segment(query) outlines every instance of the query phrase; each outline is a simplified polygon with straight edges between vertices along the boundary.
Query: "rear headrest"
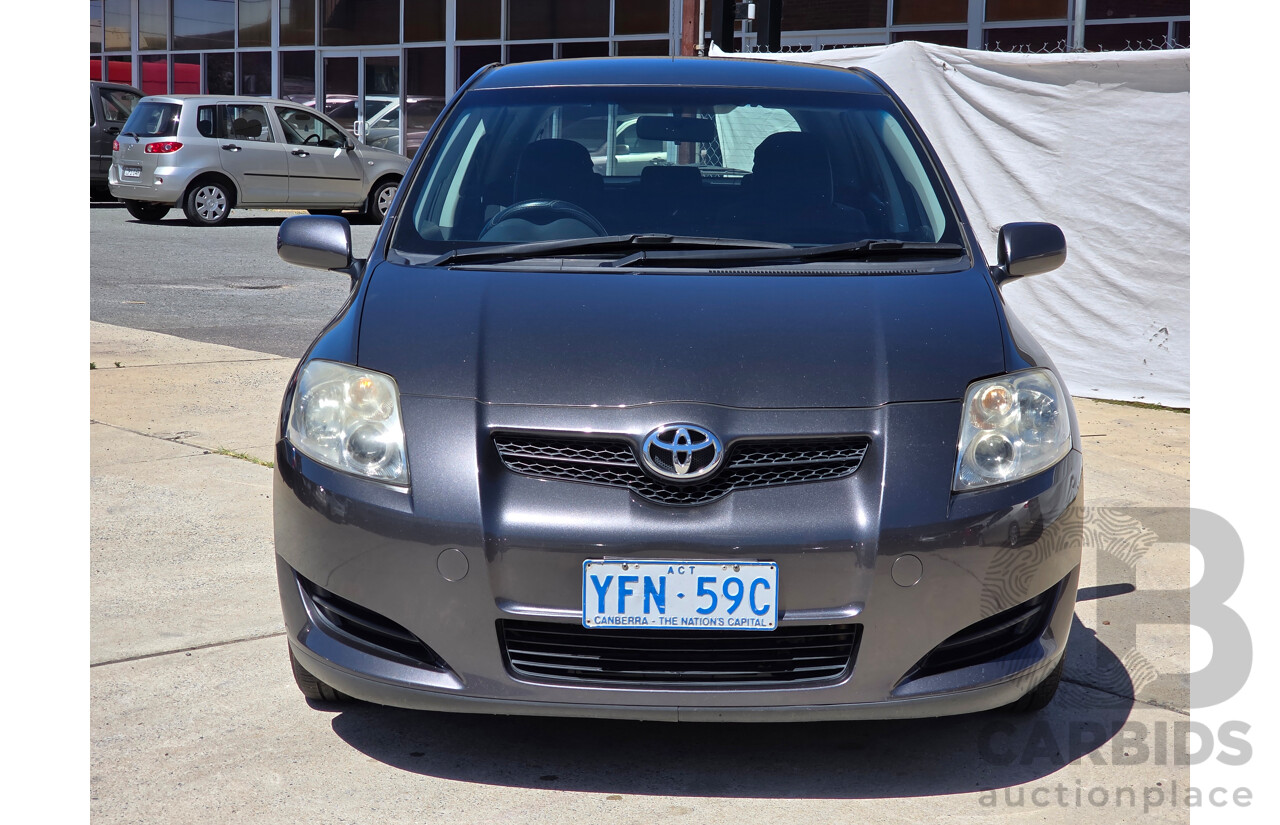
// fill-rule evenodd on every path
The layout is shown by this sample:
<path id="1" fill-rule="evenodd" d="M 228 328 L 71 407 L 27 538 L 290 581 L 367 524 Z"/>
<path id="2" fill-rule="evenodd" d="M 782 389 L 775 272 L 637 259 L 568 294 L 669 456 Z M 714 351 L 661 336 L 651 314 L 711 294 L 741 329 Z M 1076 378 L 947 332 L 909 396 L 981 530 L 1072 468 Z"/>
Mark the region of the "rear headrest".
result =
<path id="1" fill-rule="evenodd" d="M 249 138 L 260 137 L 262 128 L 260 120 L 247 120 L 244 118 L 235 118 L 232 123 L 232 132 L 234 136 Z"/>
<path id="2" fill-rule="evenodd" d="M 681 192 L 693 191 L 700 188 L 702 181 L 701 173 L 697 167 L 693 166 L 661 165 L 651 165 L 641 168 L 641 186 L 646 189 L 654 189 L 673 190 Z"/>
<path id="3" fill-rule="evenodd" d="M 603 185 L 603 179 L 595 173 L 589 151 L 579 143 L 565 139 L 544 139 L 527 145 L 522 152 L 516 168 L 514 186 L 514 202 L 540 198 L 558 199 L 580 204 L 592 200 Z"/>
<path id="4" fill-rule="evenodd" d="M 756 148 L 750 186 L 758 195 L 772 197 L 789 204 L 814 205 L 826 205 L 834 202 L 834 185 L 829 154 L 825 145 L 815 136 L 801 132 L 781 132 L 769 136 Z"/>

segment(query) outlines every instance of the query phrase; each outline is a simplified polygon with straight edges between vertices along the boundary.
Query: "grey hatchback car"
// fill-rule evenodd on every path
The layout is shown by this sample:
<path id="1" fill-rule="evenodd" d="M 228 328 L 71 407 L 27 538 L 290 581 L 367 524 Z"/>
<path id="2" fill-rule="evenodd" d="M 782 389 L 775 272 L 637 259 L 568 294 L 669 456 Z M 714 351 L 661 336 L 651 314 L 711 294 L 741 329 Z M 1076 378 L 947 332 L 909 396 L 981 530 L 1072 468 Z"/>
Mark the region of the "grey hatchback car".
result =
<path id="1" fill-rule="evenodd" d="M 359 210 L 366 220 L 381 222 L 409 165 L 401 155 L 361 144 L 326 116 L 296 103 L 252 97 L 187 96 L 151 96 L 139 102 L 115 139 L 108 177 L 111 194 L 124 201 L 131 215 L 141 221 L 160 221 L 174 205 L 181 207 L 191 224 L 209 226 L 224 223 L 233 207 L 301 208 L 320 213 L 336 213 L 346 209 Z"/>
<path id="2" fill-rule="evenodd" d="M 286 388 L 278 422 L 273 503 L 278 582 L 295 680 L 310 701 L 357 699 L 409 708 L 485 713 L 729 721 L 918 717 L 1047 705 L 1060 682 L 1080 572 L 1083 463 L 1072 401 L 1052 362 L 1002 301 L 1002 284 L 1056 268 L 1066 259 L 1064 234 L 1050 223 L 1010 223 L 1000 230 L 995 263 L 988 263 L 946 173 L 915 120 L 881 79 L 865 71 L 736 59 L 600 58 L 487 67 L 469 80 L 437 119 L 366 260 L 352 257 L 349 225 L 339 217 L 292 217 L 279 228 L 278 251 L 286 261 L 348 274 L 352 294 L 304 355 Z M 617 140 L 624 122 L 636 146 Z"/>

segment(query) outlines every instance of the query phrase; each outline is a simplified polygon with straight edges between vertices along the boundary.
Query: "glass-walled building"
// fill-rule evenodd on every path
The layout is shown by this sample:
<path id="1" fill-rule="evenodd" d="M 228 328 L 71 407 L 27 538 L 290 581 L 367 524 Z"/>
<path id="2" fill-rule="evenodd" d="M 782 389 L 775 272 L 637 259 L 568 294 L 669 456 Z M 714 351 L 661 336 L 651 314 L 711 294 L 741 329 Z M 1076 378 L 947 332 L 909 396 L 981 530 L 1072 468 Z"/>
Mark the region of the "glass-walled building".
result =
<path id="1" fill-rule="evenodd" d="M 1009 51 L 1115 50 L 1188 47 L 1190 43 L 1190 0 L 784 0 L 782 8 L 782 45 L 796 50 L 879 44 L 916 40 L 964 48 Z M 737 44 L 739 49 L 752 47 L 754 39 L 749 33 Z"/>
<path id="2" fill-rule="evenodd" d="M 90 78 L 128 83 L 147 93 L 203 93 L 272 96 L 321 107 L 372 144 L 412 153 L 449 95 L 477 69 L 489 63 L 610 55 L 669 55 L 679 53 L 682 0 L 90 0 Z M 1058 46 L 1097 49 L 1189 44 L 1189 0 L 782 0 L 782 44 L 791 49 L 891 43 L 911 39 L 972 48 L 1036 50 Z M 738 50 L 755 46 L 750 23 L 742 23 L 733 47 Z"/>
<path id="3" fill-rule="evenodd" d="M 413 152 L 449 95 L 477 69 L 489 63 L 609 55 L 668 55 L 678 52 L 678 30 L 674 23 L 680 0 L 313 0 L 90 0 L 90 78 L 134 84 L 147 94 L 182 93 L 242 94 L 279 97 L 322 107 L 373 145 Z"/>

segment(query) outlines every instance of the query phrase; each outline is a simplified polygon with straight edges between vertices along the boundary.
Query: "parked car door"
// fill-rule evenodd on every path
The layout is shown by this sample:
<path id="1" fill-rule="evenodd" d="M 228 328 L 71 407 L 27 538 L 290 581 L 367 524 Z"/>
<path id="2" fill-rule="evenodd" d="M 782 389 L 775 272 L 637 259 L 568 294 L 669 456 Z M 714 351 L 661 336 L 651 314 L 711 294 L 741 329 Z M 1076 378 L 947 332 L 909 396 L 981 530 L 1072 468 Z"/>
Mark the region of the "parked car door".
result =
<path id="1" fill-rule="evenodd" d="M 91 82 L 91 179 L 105 183 L 112 158 L 112 144 L 141 95 L 139 91 L 123 87 L 100 86 Z"/>
<path id="2" fill-rule="evenodd" d="M 353 145 L 347 134 L 320 114 L 307 108 L 276 105 L 275 109 L 288 150 L 287 156 L 290 176 L 289 204 L 320 206 L 356 206 L 362 202 L 365 194 L 364 176 L 358 155 L 347 148 Z"/>
<path id="3" fill-rule="evenodd" d="M 233 177 L 239 193 L 238 205 L 267 204 L 284 204 L 288 202 L 290 165 L 288 159 L 288 147 L 277 139 L 264 104 L 227 103 L 219 105 L 216 121 L 210 119 L 211 112 L 202 111 L 210 107 L 201 107 L 199 121 L 202 134 L 212 129 L 219 141 L 221 166 Z"/>

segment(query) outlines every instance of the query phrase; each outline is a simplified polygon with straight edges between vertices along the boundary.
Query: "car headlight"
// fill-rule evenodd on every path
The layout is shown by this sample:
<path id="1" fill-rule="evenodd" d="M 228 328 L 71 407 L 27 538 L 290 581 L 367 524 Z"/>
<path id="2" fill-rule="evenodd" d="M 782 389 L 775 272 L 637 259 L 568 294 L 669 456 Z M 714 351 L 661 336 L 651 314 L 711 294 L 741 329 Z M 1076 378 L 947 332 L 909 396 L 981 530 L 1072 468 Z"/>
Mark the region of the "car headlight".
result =
<path id="1" fill-rule="evenodd" d="M 311 459 L 338 470 L 398 485 L 408 485 L 409 479 L 397 387 L 391 376 L 334 362 L 314 360 L 303 367 L 290 408 L 287 435 L 292 444 Z"/>
<path id="2" fill-rule="evenodd" d="M 1042 369 L 1032 369 L 974 383 L 967 390 L 963 409 L 953 490 L 964 491 L 1010 482 L 1033 475 L 1057 463 L 1071 449 L 1071 429 L 1063 391 L 1053 373 Z"/>

